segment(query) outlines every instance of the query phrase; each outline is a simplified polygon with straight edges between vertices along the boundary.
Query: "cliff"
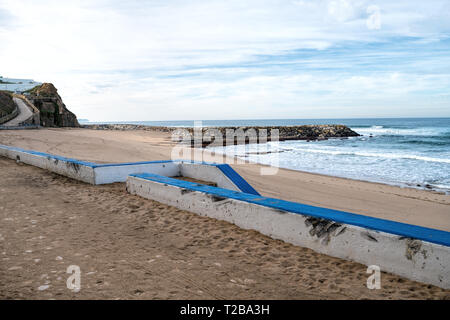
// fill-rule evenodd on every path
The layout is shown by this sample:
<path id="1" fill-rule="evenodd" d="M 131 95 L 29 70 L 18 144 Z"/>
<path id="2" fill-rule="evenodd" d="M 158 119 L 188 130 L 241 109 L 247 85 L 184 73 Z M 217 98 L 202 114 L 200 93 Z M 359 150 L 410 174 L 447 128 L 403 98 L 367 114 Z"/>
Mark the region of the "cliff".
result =
<path id="1" fill-rule="evenodd" d="M 43 84 L 35 87 L 25 92 L 26 97 L 40 110 L 40 120 L 41 126 L 48 127 L 80 127 L 75 114 L 70 111 L 66 107 L 53 84 L 49 83 L 43 83 Z"/>

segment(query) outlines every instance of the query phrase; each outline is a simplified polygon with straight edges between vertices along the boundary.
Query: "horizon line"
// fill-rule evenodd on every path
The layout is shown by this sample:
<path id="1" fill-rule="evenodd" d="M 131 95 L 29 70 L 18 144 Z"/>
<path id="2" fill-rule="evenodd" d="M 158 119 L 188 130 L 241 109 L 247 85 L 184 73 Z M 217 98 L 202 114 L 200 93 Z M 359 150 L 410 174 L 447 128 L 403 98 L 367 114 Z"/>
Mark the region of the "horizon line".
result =
<path id="1" fill-rule="evenodd" d="M 78 119 L 78 121 L 89 122 L 112 122 L 117 123 L 138 122 L 184 122 L 188 121 L 192 122 L 199 121 L 247 121 L 258 120 L 256 121 L 265 120 L 356 120 L 379 119 L 450 119 L 450 116 L 436 117 L 402 117 L 404 116 L 396 117 L 366 117 L 344 118 L 249 118 L 227 119 L 199 119 L 177 120 L 129 120 L 125 121 L 107 120 L 97 120 L 93 121 L 86 119 Z"/>

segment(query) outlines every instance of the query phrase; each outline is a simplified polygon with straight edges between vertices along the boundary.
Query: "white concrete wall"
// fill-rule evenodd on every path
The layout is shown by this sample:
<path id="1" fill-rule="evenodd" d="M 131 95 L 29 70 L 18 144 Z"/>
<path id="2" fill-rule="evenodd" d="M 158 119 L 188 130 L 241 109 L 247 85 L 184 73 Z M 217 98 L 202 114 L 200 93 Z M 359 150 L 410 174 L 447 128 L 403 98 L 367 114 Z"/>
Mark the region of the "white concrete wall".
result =
<path id="1" fill-rule="evenodd" d="M 44 169 L 78 180 L 92 184 L 102 184 L 118 182 L 125 182 L 128 175 L 140 173 L 152 173 L 171 177 L 180 175 L 179 163 L 169 162 L 155 162 L 128 164 L 109 165 L 105 166 L 92 164 L 92 166 L 84 165 L 82 161 L 72 160 L 74 161 L 66 161 L 60 157 L 49 155 L 34 154 L 34 153 L 16 148 L 0 145 L 0 156 L 7 157 L 31 165 Z"/>
<path id="2" fill-rule="evenodd" d="M 71 159 L 73 161 L 65 161 L 60 157 L 48 154 L 36 154 L 32 151 L 22 150 L 18 148 L 0 145 L 0 155 L 14 159 L 18 156 L 22 162 L 55 172 L 62 175 L 93 184 L 105 184 L 117 182 L 125 182 L 128 175 L 132 174 L 147 173 L 151 173 L 169 177 L 178 176 L 183 176 L 216 183 L 219 187 L 237 191 L 241 191 L 220 169 L 213 165 L 193 163 L 188 163 L 180 161 L 158 161 L 142 162 L 123 164 L 112 164 L 104 165 L 92 163 L 92 166 L 83 165 L 83 161 Z"/>
<path id="3" fill-rule="evenodd" d="M 195 191 L 186 192 L 185 188 L 134 177 L 128 177 L 127 188 L 130 193 L 135 194 L 202 215 L 230 222 L 243 228 L 256 230 L 268 236 L 317 251 L 332 256 L 358 262 L 367 265 L 378 265 L 384 271 L 400 275 L 410 279 L 439 286 L 450 290 L 450 247 L 420 240 L 401 237 L 393 234 L 371 230 L 347 224 L 336 223 L 286 211 L 281 211 L 270 207 L 239 200 L 214 196 L 203 192 Z M 217 167 L 201 164 L 181 164 L 177 162 L 157 162 L 103 166 L 94 166 L 81 162 L 27 151 L 0 145 L 0 155 L 88 183 L 97 184 L 125 181 L 129 174 L 151 173 L 169 177 L 182 175 L 202 180 L 213 181 L 223 188 L 239 191 L 235 186 L 228 183 L 224 174 Z"/>
<path id="4" fill-rule="evenodd" d="M 0 146 L 0 156 L 6 157 L 31 165 L 57 173 L 71 178 L 89 183 L 94 184 L 94 172 L 93 168 L 76 162 L 69 162 L 41 155 L 34 154 L 23 151 L 11 149 Z"/>
<path id="5" fill-rule="evenodd" d="M 184 177 L 188 177 L 209 182 L 212 182 L 216 183 L 218 187 L 232 190 L 237 191 L 241 191 L 218 167 L 205 164 L 201 164 L 185 162 L 180 162 L 180 174 Z"/>
<path id="6" fill-rule="evenodd" d="M 245 229 L 255 230 L 275 239 L 279 239 L 295 245 L 309 248 L 317 252 L 367 265 L 377 265 L 384 271 L 399 275 L 409 279 L 435 285 L 450 290 L 450 247 L 423 241 L 411 239 L 388 233 L 375 231 L 351 225 L 322 220 L 295 213 L 277 210 L 269 207 L 233 199 L 216 197 L 203 192 L 195 191 L 186 192 L 184 188 L 130 176 L 127 181 L 127 190 L 131 193 L 201 215 L 227 221 Z"/>
<path id="7" fill-rule="evenodd" d="M 122 164 L 99 167 L 94 168 L 95 174 L 95 184 L 104 184 L 118 182 L 125 182 L 130 174 L 148 173 L 152 173 L 160 175 L 165 176 L 171 177 L 180 175 L 180 169 L 178 163 L 170 162 L 149 162 L 151 163 L 131 164 Z"/>

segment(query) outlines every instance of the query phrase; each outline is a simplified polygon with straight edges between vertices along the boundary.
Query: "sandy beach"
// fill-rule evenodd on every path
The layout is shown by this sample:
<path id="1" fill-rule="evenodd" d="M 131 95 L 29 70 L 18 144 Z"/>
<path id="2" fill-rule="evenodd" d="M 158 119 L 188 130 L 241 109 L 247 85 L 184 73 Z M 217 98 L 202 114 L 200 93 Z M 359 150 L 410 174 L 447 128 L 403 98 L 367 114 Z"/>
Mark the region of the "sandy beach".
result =
<path id="1" fill-rule="evenodd" d="M 200 216 L 128 194 L 123 184 L 92 186 L 4 158 L 0 158 L 0 236 L 1 250 L 0 279 L 0 298 L 111 299 L 397 299 L 449 299 L 450 292 L 389 274 L 382 273 L 382 290 L 370 290 L 366 289 L 366 267 L 360 264 L 329 257 L 267 237 L 253 231 L 243 230 L 231 224 Z M 259 175 L 260 165 L 237 163 L 232 166 L 263 195 L 450 231 L 449 206 L 450 196 L 435 192 L 402 188 L 281 169 L 273 176 Z M 167 133 L 150 131 L 102 131 L 82 129 L 42 129 L 38 130 L 6 131 L 0 132 L 0 143 L 95 162 L 121 162 L 169 159 L 174 144 Z M 66 267 L 77 264 L 82 270 L 81 291 L 75 294 L 66 288 Z M 206 155 L 204 161 L 219 160 L 211 155 Z"/>
<path id="2" fill-rule="evenodd" d="M 284 169 L 279 169 L 275 175 L 260 175 L 261 165 L 246 163 L 237 160 L 227 159 L 220 155 L 211 155 L 208 151 L 198 152 L 196 156 L 205 161 L 227 162 L 263 195 L 276 198 L 335 209 L 437 229 L 450 231 L 450 196 L 432 191 L 400 187 L 321 175 Z M 4 131 L 0 133 L 0 144 L 9 145 L 84 160 L 103 163 L 161 160 L 170 159 L 173 145 L 170 134 L 165 132 L 136 130 L 128 131 L 110 131 L 79 129 L 42 129 L 38 130 Z"/>

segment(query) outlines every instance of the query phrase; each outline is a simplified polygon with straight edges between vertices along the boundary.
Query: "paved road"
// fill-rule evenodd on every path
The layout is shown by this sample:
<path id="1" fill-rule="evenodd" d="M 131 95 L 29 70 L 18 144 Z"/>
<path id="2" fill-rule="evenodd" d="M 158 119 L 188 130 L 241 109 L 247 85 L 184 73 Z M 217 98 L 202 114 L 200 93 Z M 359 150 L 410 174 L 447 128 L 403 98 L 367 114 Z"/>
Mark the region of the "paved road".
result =
<path id="1" fill-rule="evenodd" d="M 28 107 L 24 101 L 18 98 L 14 97 L 13 99 L 19 109 L 19 113 L 17 117 L 3 124 L 3 126 L 17 126 L 22 122 L 26 120 L 32 116 L 33 114 L 29 107 Z"/>

